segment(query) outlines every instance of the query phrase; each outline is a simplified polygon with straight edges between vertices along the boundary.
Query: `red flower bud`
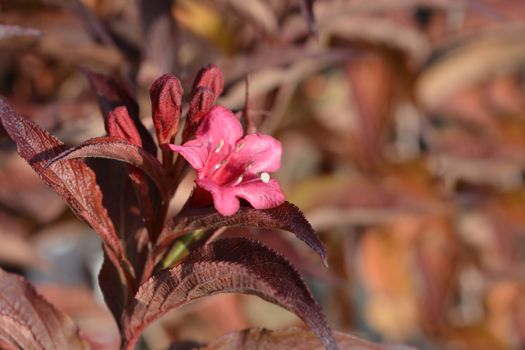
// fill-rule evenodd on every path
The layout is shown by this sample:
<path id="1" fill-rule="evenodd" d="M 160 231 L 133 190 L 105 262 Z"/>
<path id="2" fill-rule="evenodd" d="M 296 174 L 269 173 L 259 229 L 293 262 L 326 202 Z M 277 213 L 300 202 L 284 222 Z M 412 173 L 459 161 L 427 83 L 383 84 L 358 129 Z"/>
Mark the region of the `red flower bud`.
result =
<path id="1" fill-rule="evenodd" d="M 142 141 L 139 133 L 136 127 L 125 106 L 120 106 L 110 111 L 105 120 L 105 127 L 107 132 L 109 136 L 119 137 L 125 140 L 138 146 L 142 147 Z"/>
<path id="2" fill-rule="evenodd" d="M 215 99 L 222 93 L 224 85 L 224 77 L 221 71 L 216 65 L 210 64 L 201 69 L 198 74 L 193 84 L 192 91 L 193 96 L 199 87 L 204 87 L 209 89 L 215 94 Z"/>
<path id="3" fill-rule="evenodd" d="M 183 93 L 182 87 L 180 81 L 173 75 L 165 74 L 156 80 L 152 85 L 150 89 L 150 95 L 152 107 L 152 117 L 156 132 L 158 141 L 160 145 L 172 142 L 172 138 L 176 135 L 181 114 L 181 105 Z"/>
<path id="4" fill-rule="evenodd" d="M 187 117 L 187 123 L 185 126 L 183 134 L 183 140 L 185 141 L 192 137 L 197 127 L 202 119 L 211 109 L 214 105 L 216 97 L 213 91 L 208 88 L 204 87 L 197 87 L 194 91 L 191 99 Z"/>

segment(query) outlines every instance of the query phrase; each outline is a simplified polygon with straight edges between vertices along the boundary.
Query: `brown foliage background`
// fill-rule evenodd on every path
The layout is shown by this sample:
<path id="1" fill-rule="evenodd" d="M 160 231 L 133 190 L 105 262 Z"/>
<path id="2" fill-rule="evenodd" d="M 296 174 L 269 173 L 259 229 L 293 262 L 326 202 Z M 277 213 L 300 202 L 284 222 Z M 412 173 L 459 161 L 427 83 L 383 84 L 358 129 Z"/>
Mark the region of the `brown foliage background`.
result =
<path id="1" fill-rule="evenodd" d="M 355 333 L 367 339 L 410 344 L 425 349 L 519 349 L 525 345 L 525 221 L 524 217 L 525 115 L 524 73 L 525 53 L 525 2 L 508 0 L 408 0 L 396 1 L 318 0 L 313 3 L 314 24 L 307 12 L 308 1 L 258 0 L 182 0 L 161 2 L 110 0 L 3 0 L 0 4 L 0 91 L 18 111 L 72 145 L 103 133 L 103 123 L 93 90 L 76 67 L 81 66 L 120 78 L 139 99 L 143 121 L 153 130 L 149 113 L 148 90 L 154 79 L 169 71 L 179 76 L 187 92 L 198 68 L 212 61 L 224 71 L 226 88 L 218 103 L 237 111 L 244 109 L 248 85 L 248 113 L 259 131 L 275 135 L 284 145 L 283 167 L 277 175 L 290 201 L 299 206 L 327 245 L 329 270 L 301 243 L 267 230 L 249 229 L 253 236 L 287 255 L 306 274 L 334 329 Z M 94 294 L 101 253 L 96 238 L 37 177 L 17 154 L 3 131 L 0 146 L 0 265 L 12 271 L 23 272 L 46 298 L 73 317 L 94 349 L 113 349 L 118 339 L 111 317 Z M 257 325 L 275 329 L 299 323 L 293 315 L 252 297 L 225 295 L 196 303 L 166 317 L 146 331 L 144 341 L 151 349 L 165 348 L 175 340 L 190 339 L 205 343 L 229 331 Z M 184 198 L 176 198 L 171 206 L 174 212 L 182 205 Z M 188 194 L 193 183 L 190 177 L 184 181 Z M 226 235 L 235 236 L 239 229 L 229 229 Z"/>

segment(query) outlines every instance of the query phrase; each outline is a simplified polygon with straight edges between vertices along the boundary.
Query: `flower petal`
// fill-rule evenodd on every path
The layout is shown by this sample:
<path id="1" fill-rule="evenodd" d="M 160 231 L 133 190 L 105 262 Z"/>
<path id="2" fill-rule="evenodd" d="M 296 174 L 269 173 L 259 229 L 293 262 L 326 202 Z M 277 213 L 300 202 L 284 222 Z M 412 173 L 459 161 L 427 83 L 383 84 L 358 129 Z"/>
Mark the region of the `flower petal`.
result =
<path id="1" fill-rule="evenodd" d="M 236 147 L 229 159 L 229 163 L 243 168 L 250 164 L 248 173 L 255 174 L 262 172 L 273 172 L 278 170 L 281 165 L 281 156 L 282 150 L 280 142 L 274 138 L 268 135 L 258 134 L 249 134 L 237 143 Z"/>
<path id="2" fill-rule="evenodd" d="M 285 197 L 281 189 L 279 183 L 273 179 L 268 182 L 258 181 L 251 182 L 244 184 L 242 183 L 232 188 L 236 196 L 246 200 L 256 209 L 266 209 L 275 207 L 281 204 L 285 201 Z"/>
<path id="3" fill-rule="evenodd" d="M 235 189 L 234 187 L 224 186 L 220 186 L 216 184 L 212 181 L 206 178 L 196 180 L 198 186 L 210 192 L 213 198 L 215 209 L 221 214 L 225 216 L 230 216 L 234 214 L 239 210 L 240 206 L 239 200 L 237 199 L 233 190 Z"/>
<path id="4" fill-rule="evenodd" d="M 233 148 L 236 143 L 243 135 L 243 129 L 239 120 L 235 117 L 231 111 L 221 106 L 213 107 L 197 129 L 196 134 L 197 139 L 204 143 L 207 142 L 210 148 L 210 152 L 217 147 L 224 148 L 228 152 Z"/>
<path id="5" fill-rule="evenodd" d="M 206 161 L 208 157 L 208 149 L 207 145 L 203 145 L 200 141 L 196 140 L 192 140 L 187 142 L 182 146 L 171 144 L 169 144 L 169 148 L 174 151 L 178 153 L 188 161 L 192 167 L 198 171 L 204 168 Z"/>

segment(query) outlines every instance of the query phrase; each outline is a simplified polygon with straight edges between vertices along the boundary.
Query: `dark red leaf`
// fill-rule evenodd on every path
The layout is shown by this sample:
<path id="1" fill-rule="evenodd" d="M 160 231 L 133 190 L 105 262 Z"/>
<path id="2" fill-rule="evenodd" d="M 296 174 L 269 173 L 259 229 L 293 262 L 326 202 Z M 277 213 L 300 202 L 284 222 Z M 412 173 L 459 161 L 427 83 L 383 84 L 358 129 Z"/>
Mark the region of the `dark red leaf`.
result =
<path id="1" fill-rule="evenodd" d="M 46 183 L 64 198 L 75 214 L 87 222 L 100 236 L 103 241 L 119 259 L 123 259 L 122 249 L 112 223 L 102 203 L 102 194 L 96 182 L 95 174 L 85 163 L 79 160 L 69 160 L 47 166 L 48 161 L 62 153 L 65 149 L 63 143 L 29 120 L 23 118 L 8 106 L 4 101 L 0 99 L 0 114 L 1 122 L 9 136 L 16 144 L 18 153 L 24 158 L 41 178 Z"/>
<path id="2" fill-rule="evenodd" d="M 125 106 L 120 106 L 109 112 L 109 113 L 105 119 L 105 125 L 108 135 L 114 137 L 118 137 L 142 148 L 142 141 L 139 133 L 133 122 Z"/>
<path id="3" fill-rule="evenodd" d="M 159 246 L 164 247 L 171 243 L 174 239 L 197 229 L 214 229 L 225 226 L 229 227 L 238 226 L 249 226 L 265 228 L 274 228 L 286 230 L 293 233 L 315 251 L 321 258 L 324 264 L 328 264 L 325 250 L 323 244 L 309 223 L 305 218 L 300 209 L 291 203 L 286 202 L 275 208 L 263 210 L 259 210 L 244 206 L 235 214 L 227 217 L 220 214 L 212 207 L 190 209 L 181 213 L 174 218 L 172 226 L 160 239 Z"/>
<path id="4" fill-rule="evenodd" d="M 119 142 L 111 138 L 102 138 L 90 140 L 64 154 L 66 158 L 87 157 L 101 157 L 123 161 L 136 167 L 127 171 L 118 164 L 112 163 L 92 162 L 97 174 L 102 174 L 99 179 L 104 191 L 112 200 L 105 202 L 111 217 L 117 223 L 117 231 L 123 239 L 126 253 L 133 265 L 137 279 L 142 280 L 148 254 L 144 226 L 145 222 L 150 240 L 154 242 L 160 232 L 164 219 L 169 187 L 166 175 L 157 159 L 140 147 L 151 137 L 141 137 L 138 129 L 143 124 L 127 112 L 129 107 L 138 114 L 138 108 L 133 100 L 126 93 L 121 93 L 114 97 L 110 93 L 119 92 L 118 86 L 110 82 L 109 87 L 96 78 L 91 80 L 99 83 L 99 87 L 108 89 L 108 95 L 118 103 L 126 103 L 111 110 L 111 104 L 106 109 L 105 127 L 109 135 L 124 139 Z M 158 191 L 151 189 L 143 174 L 138 169 L 144 171 L 156 184 Z M 126 140 L 136 145 L 131 145 L 123 140 Z M 101 106 L 106 101 L 102 99 Z"/>
<path id="5" fill-rule="evenodd" d="M 120 106 L 125 106 L 141 138 L 143 147 L 151 154 L 156 155 L 157 149 L 152 137 L 140 120 L 139 115 L 139 108 L 137 103 L 122 84 L 113 78 L 102 74 L 92 72 L 87 69 L 82 69 L 83 74 L 87 77 L 96 93 L 101 110 L 105 119 L 111 111 Z"/>
<path id="6" fill-rule="evenodd" d="M 139 199 L 132 198 L 129 194 L 121 195 L 121 193 L 115 194 L 119 197 L 125 197 L 129 202 L 122 202 L 123 208 L 127 213 L 132 205 L 131 201 L 136 202 L 139 206 L 145 220 L 150 238 L 154 242 L 160 232 L 163 220 L 158 218 L 156 209 L 160 209 L 167 201 L 166 197 L 157 208 L 153 201 L 160 201 L 158 194 L 167 197 L 167 185 L 163 172 L 159 178 L 161 182 L 157 182 L 158 186 L 162 186 L 163 181 L 166 186 L 151 194 L 148 182 L 139 169 L 132 167 L 128 173 L 123 172 L 114 165 L 110 165 L 115 173 L 120 175 L 121 186 L 126 187 L 139 195 Z M 143 150 L 141 137 L 136 127 L 125 106 L 120 106 L 109 112 L 105 120 L 106 129 L 109 136 L 120 138 L 139 147 L 132 149 L 136 153 L 140 153 L 138 158 L 144 157 L 154 166 L 158 164 L 158 169 L 162 169 L 156 158 Z M 124 230 L 130 232 L 121 232 L 122 237 L 129 237 L 134 235 L 134 231 Z M 128 182 L 128 174 L 132 184 L 133 189 L 125 184 L 123 184 Z M 136 219 L 131 217 L 138 216 L 132 213 L 125 219 Z M 125 156 L 129 151 L 124 150 L 121 156 Z M 135 225 L 126 225 L 125 227 L 129 229 Z M 111 192 L 115 192 L 110 188 L 105 188 Z M 144 162 L 139 159 L 140 164 Z M 92 140 L 87 142 L 92 144 Z M 119 212 L 118 216 L 122 216 Z"/>
<path id="7" fill-rule="evenodd" d="M 104 194 L 103 203 L 108 213 L 114 224 L 116 231 L 123 242 L 124 250 L 128 259 L 133 266 L 135 274 L 137 280 L 141 279 L 147 256 L 147 235 L 145 222 L 141 204 L 142 194 L 137 191 L 137 185 L 130 175 L 130 167 L 143 175 L 140 170 L 130 165 L 112 160 L 100 158 L 90 158 L 85 160 L 95 172 L 97 176 L 97 181 L 101 189 Z M 152 188 L 150 192 L 151 202 L 160 206 L 161 200 L 157 191 Z M 100 276 L 101 289 L 106 296 L 106 289 L 102 282 L 102 276 Z M 107 284 L 115 283 L 115 279 L 108 278 Z M 110 289 L 114 289 L 114 286 L 109 286 Z"/>
<path id="8" fill-rule="evenodd" d="M 290 240 L 277 229 L 273 229 L 248 227 L 237 227 L 235 228 L 229 228 L 220 234 L 220 239 L 231 238 L 237 238 L 241 237 L 262 242 L 262 243 L 285 257 L 302 275 L 316 280 L 321 283 L 338 287 L 344 286 L 345 280 L 336 275 L 335 271 L 331 271 L 313 261 L 308 254 L 297 246 L 294 241 Z"/>
<path id="9" fill-rule="evenodd" d="M 199 298 L 220 293 L 242 293 L 256 295 L 268 301 L 279 305 L 297 314 L 319 337 L 327 349 L 337 349 L 336 342 L 320 307 L 312 296 L 300 276 L 287 260 L 270 249 L 257 242 L 241 238 L 239 239 L 226 239 L 215 241 L 191 253 L 187 259 L 171 269 L 162 271 L 141 285 L 132 303 L 128 306 L 121 323 L 123 328 L 125 349 L 132 349 L 141 331 L 149 324 L 167 312 Z"/>
<path id="10" fill-rule="evenodd" d="M 202 68 L 198 73 L 193 85 L 192 90 L 192 95 L 194 95 L 197 88 L 202 87 L 210 89 L 214 94 L 215 98 L 218 98 L 222 92 L 224 87 L 224 77 L 222 72 L 215 64 L 211 64 Z"/>
<path id="11" fill-rule="evenodd" d="M 127 302 L 127 297 L 125 288 L 126 282 L 119 273 L 113 264 L 110 263 L 109 257 L 105 254 L 102 266 L 98 277 L 99 285 L 103 294 L 105 303 L 111 312 L 116 322 L 119 323 L 125 306 Z"/>
<path id="12" fill-rule="evenodd" d="M 168 184 L 161 165 L 153 155 L 157 154 L 155 146 L 150 147 L 153 151 L 149 153 L 142 148 L 151 137 L 138 118 L 138 107 L 134 101 L 121 86 L 107 77 L 95 75 L 88 72 L 87 74 L 95 88 L 102 88 L 98 92 L 101 105 L 103 111 L 106 130 L 110 138 L 92 139 L 75 148 L 69 150 L 64 156 L 74 158 L 77 151 L 79 157 L 101 157 L 120 160 L 132 165 L 129 169 L 113 162 L 94 161 L 90 162 L 99 177 L 99 182 L 108 198 L 104 203 L 116 225 L 117 230 L 124 243 L 124 249 L 133 266 L 136 278 L 142 281 L 145 265 L 148 257 L 147 234 L 153 242 L 160 232 L 163 221 L 165 204 L 169 200 L 160 198 L 168 194 Z M 148 174 L 159 190 L 152 189 L 141 170 Z M 112 137 L 120 138 L 121 142 L 112 145 Z M 117 106 L 111 110 L 113 102 Z M 104 107 L 105 102 L 109 104 Z"/>
<path id="13" fill-rule="evenodd" d="M 152 107 L 152 116 L 156 131 L 159 144 L 164 144 L 171 143 L 177 132 L 181 113 L 181 107 L 183 92 L 180 82 L 174 75 L 165 74 L 156 80 L 152 85 L 150 89 L 150 95 Z"/>
<path id="14" fill-rule="evenodd" d="M 25 349 L 46 350 L 79 349 L 88 349 L 87 345 L 79 335 L 78 328 L 68 316 L 55 309 L 52 305 L 42 298 L 30 284 L 20 276 L 6 272 L 0 269 L 0 349 Z"/>
<path id="15" fill-rule="evenodd" d="M 67 161 L 78 158 L 104 158 L 116 160 L 124 162 L 134 166 L 140 169 L 150 177 L 158 188 L 161 194 L 167 195 L 169 187 L 166 176 L 162 167 L 158 160 L 142 148 L 121 139 L 113 137 L 100 137 L 90 139 L 75 147 L 69 149 L 52 158 L 49 162 L 48 167 L 58 162 Z"/>
<path id="16" fill-rule="evenodd" d="M 151 242 L 155 242 L 162 228 L 170 192 L 168 179 L 162 166 L 157 159 L 143 149 L 119 138 L 109 137 L 101 137 L 88 140 L 83 143 L 64 152 L 50 161 L 51 164 L 58 161 L 79 158 L 103 158 L 121 161 L 136 167 L 127 172 L 123 171 L 117 167 L 110 165 L 113 170 L 105 176 L 118 178 L 117 186 L 120 191 L 111 186 L 104 186 L 105 194 L 111 194 L 114 203 L 106 203 L 107 207 L 113 209 L 111 212 L 113 220 L 126 219 L 119 231 L 121 237 L 125 238 L 127 251 L 128 244 L 135 245 L 139 240 L 135 235 L 141 235 L 135 231 L 140 229 L 140 225 L 133 224 L 127 220 L 135 221 L 145 219 Z M 151 189 L 140 170 L 149 176 L 158 189 Z M 142 267 L 135 266 L 137 278 Z M 137 253 L 142 256 L 145 252 L 129 252 L 135 257 Z M 99 181 L 108 181 L 103 175 Z M 97 166 L 97 172 L 104 171 Z M 128 175 L 132 182 L 128 184 Z M 139 198 L 134 198 L 136 191 Z M 113 198 L 119 198 L 118 202 Z M 136 212 L 130 212 L 133 208 Z M 138 250 L 142 251 L 144 247 Z"/>

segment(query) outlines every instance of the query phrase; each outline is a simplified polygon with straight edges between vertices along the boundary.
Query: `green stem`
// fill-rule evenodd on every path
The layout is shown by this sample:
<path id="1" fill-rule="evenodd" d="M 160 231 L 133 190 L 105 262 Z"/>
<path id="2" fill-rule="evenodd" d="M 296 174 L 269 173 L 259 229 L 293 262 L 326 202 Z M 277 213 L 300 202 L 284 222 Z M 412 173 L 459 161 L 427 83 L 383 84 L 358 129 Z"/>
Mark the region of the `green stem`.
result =
<path id="1" fill-rule="evenodd" d="M 203 229 L 197 229 L 183 236 L 175 243 L 162 262 L 162 268 L 164 269 L 169 267 L 173 265 L 184 257 L 189 253 L 189 246 L 193 243 L 199 240 L 204 236 L 205 230 Z"/>

